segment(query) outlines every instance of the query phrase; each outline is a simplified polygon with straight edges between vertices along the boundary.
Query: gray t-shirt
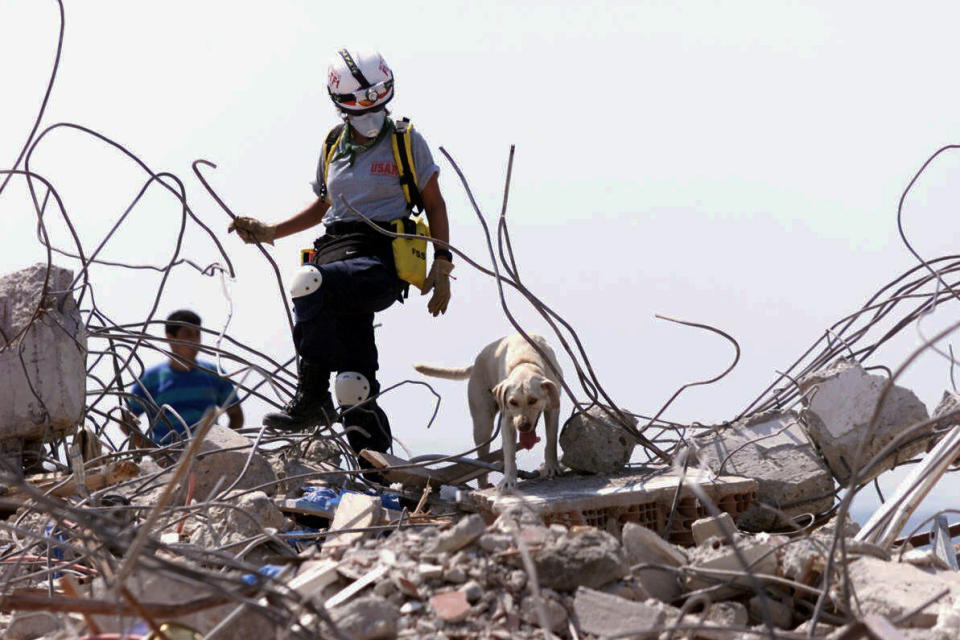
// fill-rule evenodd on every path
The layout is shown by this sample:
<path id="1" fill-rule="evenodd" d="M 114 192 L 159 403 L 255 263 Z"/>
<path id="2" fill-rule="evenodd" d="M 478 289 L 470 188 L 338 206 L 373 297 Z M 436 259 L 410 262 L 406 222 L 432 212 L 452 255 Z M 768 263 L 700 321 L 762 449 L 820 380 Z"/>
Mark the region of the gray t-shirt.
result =
<path id="1" fill-rule="evenodd" d="M 391 133 L 371 148 L 356 155 L 354 163 L 350 167 L 348 158 L 341 158 L 331 162 L 327 175 L 327 200 L 332 205 L 323 218 L 324 225 L 340 221 L 356 221 L 361 220 L 340 201 L 340 194 L 355 208 L 372 220 L 389 221 L 406 215 L 406 202 L 399 180 L 399 171 L 393 154 Z M 414 129 L 411 134 L 411 143 L 418 183 L 421 190 L 439 170 L 423 137 Z M 320 195 L 319 182 L 322 178 L 322 156 L 317 171 L 317 182 L 313 183 L 315 194 Z"/>

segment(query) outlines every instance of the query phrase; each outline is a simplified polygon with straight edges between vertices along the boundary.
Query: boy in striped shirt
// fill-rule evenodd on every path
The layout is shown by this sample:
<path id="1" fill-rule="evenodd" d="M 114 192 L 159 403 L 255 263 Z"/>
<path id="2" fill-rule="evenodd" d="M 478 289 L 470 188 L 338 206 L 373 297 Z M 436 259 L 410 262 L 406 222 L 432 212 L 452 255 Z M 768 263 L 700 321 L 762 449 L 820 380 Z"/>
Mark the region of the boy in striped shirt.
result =
<path id="1" fill-rule="evenodd" d="M 165 332 L 170 344 L 171 353 L 167 361 L 150 368 L 132 386 L 126 403 L 134 415 L 148 413 L 152 426 L 148 435 L 156 445 L 165 446 L 186 436 L 182 422 L 169 412 L 160 408 L 168 404 L 191 428 L 211 406 L 223 406 L 229 399 L 230 405 L 226 410 L 230 429 L 240 429 L 244 420 L 242 409 L 234 394 L 234 384 L 218 375 L 214 364 L 197 360 L 201 338 L 201 318 L 189 309 L 172 312 L 166 319 Z M 144 443 L 134 442 L 139 447 Z"/>

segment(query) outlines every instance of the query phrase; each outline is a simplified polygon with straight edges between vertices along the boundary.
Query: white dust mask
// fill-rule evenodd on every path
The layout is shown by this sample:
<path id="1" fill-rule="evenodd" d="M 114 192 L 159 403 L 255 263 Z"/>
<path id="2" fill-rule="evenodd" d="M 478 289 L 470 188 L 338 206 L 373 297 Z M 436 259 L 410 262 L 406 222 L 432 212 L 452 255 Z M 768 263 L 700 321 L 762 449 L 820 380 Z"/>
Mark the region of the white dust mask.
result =
<path id="1" fill-rule="evenodd" d="M 371 138 L 377 136 L 383 126 L 386 116 L 385 110 L 381 110 L 360 115 L 348 115 L 347 119 L 349 123 L 357 132 L 366 137 Z"/>

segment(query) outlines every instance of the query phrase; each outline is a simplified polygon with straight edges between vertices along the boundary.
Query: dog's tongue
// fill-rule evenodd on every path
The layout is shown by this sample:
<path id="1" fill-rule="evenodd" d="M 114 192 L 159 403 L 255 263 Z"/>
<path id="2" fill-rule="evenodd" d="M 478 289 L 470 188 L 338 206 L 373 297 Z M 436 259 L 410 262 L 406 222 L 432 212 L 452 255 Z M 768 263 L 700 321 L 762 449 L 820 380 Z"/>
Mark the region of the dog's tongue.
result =
<path id="1" fill-rule="evenodd" d="M 540 441 L 540 437 L 537 437 L 535 428 L 525 432 L 519 432 L 519 446 L 527 450 L 532 449 L 534 445 Z"/>

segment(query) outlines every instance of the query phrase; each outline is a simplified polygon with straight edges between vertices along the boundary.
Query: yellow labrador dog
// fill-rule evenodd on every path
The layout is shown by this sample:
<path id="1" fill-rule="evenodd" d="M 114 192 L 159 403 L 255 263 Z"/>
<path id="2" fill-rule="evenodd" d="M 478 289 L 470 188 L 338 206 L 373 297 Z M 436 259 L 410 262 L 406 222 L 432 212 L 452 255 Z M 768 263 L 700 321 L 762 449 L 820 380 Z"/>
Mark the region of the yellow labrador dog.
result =
<path id="1" fill-rule="evenodd" d="M 486 443 L 480 449 L 481 455 L 489 452 L 489 441 L 494 429 L 494 417 L 500 411 L 503 457 L 503 478 L 496 488 L 501 491 L 515 489 L 517 482 L 517 476 L 515 456 L 518 437 L 520 446 L 529 449 L 540 440 L 536 435 L 536 425 L 542 412 L 544 417 L 547 440 L 542 477 L 553 477 L 559 473 L 557 446 L 560 400 L 559 389 L 560 369 L 554 353 L 541 335 L 528 334 L 550 361 L 545 363 L 539 353 L 519 334 L 513 334 L 491 343 L 480 352 L 473 365 L 459 368 L 440 367 L 418 364 L 413 367 L 424 375 L 448 379 L 468 379 L 468 401 L 473 422 L 474 440 L 476 444 Z M 479 480 L 482 487 L 486 481 L 485 476 Z"/>

